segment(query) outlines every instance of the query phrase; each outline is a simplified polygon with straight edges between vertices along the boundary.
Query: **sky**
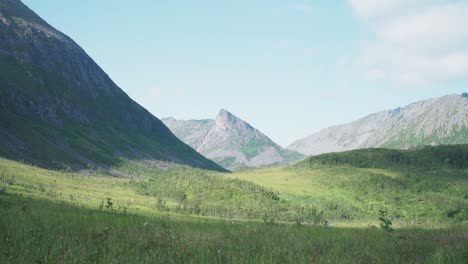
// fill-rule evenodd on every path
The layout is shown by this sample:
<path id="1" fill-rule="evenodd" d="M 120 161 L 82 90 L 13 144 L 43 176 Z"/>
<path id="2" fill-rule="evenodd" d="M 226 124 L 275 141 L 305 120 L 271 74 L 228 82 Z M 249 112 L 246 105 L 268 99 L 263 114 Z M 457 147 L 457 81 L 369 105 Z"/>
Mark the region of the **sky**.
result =
<path id="1" fill-rule="evenodd" d="M 459 94 L 468 90 L 468 0 L 331 0 L 327 1 L 253 0 L 218 1 L 192 0 L 181 1 L 177 0 L 79 0 L 24 0 L 22 1 L 53 26 L 75 40 L 129 96 L 159 118 L 172 116 L 177 119 L 197 119 L 214 118 L 220 108 L 226 109 L 249 123 L 283 146 L 327 127 L 352 121 L 378 111 L 395 108 L 417 101 L 448 94 Z"/>

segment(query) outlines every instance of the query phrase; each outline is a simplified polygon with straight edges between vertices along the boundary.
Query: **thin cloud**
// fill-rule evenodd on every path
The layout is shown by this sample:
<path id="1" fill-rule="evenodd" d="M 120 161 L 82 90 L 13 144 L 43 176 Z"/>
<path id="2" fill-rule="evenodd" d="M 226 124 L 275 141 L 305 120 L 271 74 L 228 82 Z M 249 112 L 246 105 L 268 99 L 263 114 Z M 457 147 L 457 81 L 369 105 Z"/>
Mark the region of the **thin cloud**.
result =
<path id="1" fill-rule="evenodd" d="M 461 79 L 468 79 L 468 26 L 468 1 L 452 1 L 418 0 L 414 1 L 364 0 L 349 0 L 355 13 L 375 34 L 375 38 L 364 45 L 357 60 L 363 72 L 365 78 L 372 81 L 389 80 L 402 85 L 418 85 L 432 83 L 440 81 L 449 81 Z"/>

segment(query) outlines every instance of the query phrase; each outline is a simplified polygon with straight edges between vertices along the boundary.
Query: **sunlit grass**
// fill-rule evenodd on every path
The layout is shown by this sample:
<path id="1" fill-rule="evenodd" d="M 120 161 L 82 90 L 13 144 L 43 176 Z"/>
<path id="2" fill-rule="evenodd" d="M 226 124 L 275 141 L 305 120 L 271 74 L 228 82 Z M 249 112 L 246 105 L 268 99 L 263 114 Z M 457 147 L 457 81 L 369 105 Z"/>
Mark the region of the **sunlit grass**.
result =
<path id="1" fill-rule="evenodd" d="M 457 208 L 465 208 L 462 213 L 466 219 L 468 204 L 468 172 L 443 169 L 426 171 L 421 169 L 401 168 L 384 169 L 372 168 L 357 168 L 349 166 L 334 166 L 314 169 L 294 168 L 269 168 L 244 171 L 232 174 L 223 174 L 224 177 L 246 180 L 264 187 L 273 189 L 279 192 L 280 197 L 293 201 L 315 203 L 335 203 L 360 211 L 356 215 L 358 222 L 366 222 L 374 217 L 379 208 L 386 208 L 390 210 L 397 222 L 402 224 L 411 223 L 416 224 L 451 221 L 446 216 L 448 211 Z"/>
<path id="2" fill-rule="evenodd" d="M 142 169 L 133 165 L 125 165 L 125 170 L 141 178 L 131 179 L 113 177 L 99 171 L 77 173 L 48 170 L 0 158 L 0 263 L 25 263 L 90 262 L 94 263 L 165 262 L 225 263 L 230 262 L 264 263 L 463 263 L 468 257 L 466 250 L 468 246 L 466 216 L 467 174 L 459 171 L 434 171 L 383 169 L 363 169 L 348 167 L 339 167 L 315 169 L 269 168 L 225 174 L 182 168 L 165 171 Z M 252 210 L 254 216 L 262 215 L 265 209 L 285 210 L 283 215 L 277 212 L 275 223 L 264 223 L 261 217 L 246 219 L 241 212 L 227 212 L 230 219 L 212 215 L 209 209 L 205 215 L 194 215 L 191 210 L 179 210 L 177 201 L 173 199 L 172 192 L 182 190 L 187 193 L 187 208 L 201 198 L 204 209 L 213 206 L 235 211 L 243 206 Z M 311 205 L 323 210 L 330 226 L 298 225 L 284 219 L 299 206 Z M 377 212 L 381 208 L 389 209 L 396 231 L 391 235 L 378 228 Z M 163 195 L 170 210 L 157 210 L 157 195 Z M 453 218 L 447 217 L 447 209 L 462 208 Z M 107 196 L 112 198 L 113 210 L 105 207 Z M 340 213 L 353 213 L 350 219 L 341 218 Z M 280 200 L 270 200 L 276 193 Z"/>
<path id="3" fill-rule="evenodd" d="M 435 263 L 463 263 L 466 259 L 466 225 L 458 225 L 445 229 L 431 229 L 405 228 L 399 229 L 392 236 L 376 228 L 353 228 L 313 227 L 278 224 L 267 224 L 252 222 L 224 221 L 193 221 L 188 218 L 159 217 L 105 212 L 80 208 L 39 199 L 34 199 L 2 194 L 0 201 L 0 263 L 153 263 L 157 262 L 172 263 L 226 263 L 230 262 L 243 263 Z"/>

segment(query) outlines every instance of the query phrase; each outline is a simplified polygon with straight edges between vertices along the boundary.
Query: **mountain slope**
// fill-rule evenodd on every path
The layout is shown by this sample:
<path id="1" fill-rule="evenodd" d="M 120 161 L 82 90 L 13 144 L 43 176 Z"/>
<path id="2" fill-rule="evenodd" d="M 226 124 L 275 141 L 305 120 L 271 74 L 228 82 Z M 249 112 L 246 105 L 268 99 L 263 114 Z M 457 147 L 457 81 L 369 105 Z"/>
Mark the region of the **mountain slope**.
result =
<path id="1" fill-rule="evenodd" d="M 468 143 L 468 96 L 464 95 L 450 95 L 418 102 L 409 105 L 402 108 L 398 108 L 373 114 L 353 122 L 324 129 L 306 138 L 296 141 L 287 148 L 308 155 L 315 155 L 323 153 L 343 151 L 364 148 L 385 147 L 389 148 L 404 149 L 425 145 L 458 144 Z"/>
<path id="2" fill-rule="evenodd" d="M 124 160 L 159 160 L 179 163 L 209 169 L 224 170 L 219 166 L 205 158 L 176 138 L 163 123 L 127 96 L 87 54 L 71 39 L 53 28 L 18 0 L 0 0 L 0 155 L 5 157 L 24 160 L 44 167 L 57 167 L 68 166 L 79 168 L 90 165 L 97 166 L 109 166 Z"/>
<path id="3" fill-rule="evenodd" d="M 215 121 L 210 119 L 198 120 L 177 120 L 173 118 L 166 118 L 162 120 L 165 125 L 170 128 L 173 133 L 187 144 L 196 149 L 204 142 L 205 137 L 208 133 L 213 125 L 214 125 Z"/>
<path id="4" fill-rule="evenodd" d="M 176 120 L 172 118 L 161 119 L 179 138 L 196 149 L 197 151 L 221 165 L 228 168 L 234 168 L 244 166 L 255 167 L 278 164 L 283 164 L 298 160 L 303 156 L 298 153 L 286 150 L 282 148 L 262 133 L 246 122 L 235 116 L 222 108 L 218 114 L 215 120 Z"/>

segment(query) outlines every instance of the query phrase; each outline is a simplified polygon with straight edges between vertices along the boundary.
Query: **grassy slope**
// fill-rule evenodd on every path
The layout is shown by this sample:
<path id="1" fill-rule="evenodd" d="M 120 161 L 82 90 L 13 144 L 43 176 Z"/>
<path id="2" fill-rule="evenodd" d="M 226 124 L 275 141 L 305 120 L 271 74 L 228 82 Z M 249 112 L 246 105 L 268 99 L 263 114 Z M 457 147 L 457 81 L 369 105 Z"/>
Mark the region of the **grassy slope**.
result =
<path id="1" fill-rule="evenodd" d="M 225 176 L 232 178 L 247 180 L 267 188 L 277 190 L 280 198 L 289 200 L 293 203 L 306 204 L 313 204 L 325 212 L 326 218 L 336 221 L 371 221 L 375 219 L 379 209 L 387 209 L 392 218 L 400 221 L 416 223 L 443 222 L 457 220 L 446 215 L 450 212 L 457 211 L 457 216 L 466 220 L 468 215 L 468 173 L 457 171 L 433 171 L 429 172 L 413 170 L 369 169 L 346 167 L 332 167 L 334 168 L 307 169 L 273 168 L 242 172 Z"/>
<path id="2" fill-rule="evenodd" d="M 9 193 L 16 193 L 39 199 L 50 199 L 55 201 L 66 202 L 78 206 L 82 206 L 90 208 L 98 208 L 99 204 L 108 197 L 112 197 L 117 205 L 130 207 L 132 211 L 153 212 L 152 208 L 154 201 L 150 197 L 140 194 L 125 186 L 131 180 L 113 177 L 98 173 L 91 175 L 47 170 L 4 159 L 0 159 L 0 181 L 7 189 Z"/>
<path id="3" fill-rule="evenodd" d="M 48 170 L 0 158 L 0 188 L 4 188 L 9 193 L 21 194 L 30 197 L 70 203 L 77 206 L 95 209 L 109 197 L 112 198 L 115 210 L 137 213 L 157 215 L 161 212 L 177 213 L 230 218 L 242 218 L 259 219 L 272 207 L 276 208 L 289 206 L 287 202 L 274 200 L 276 196 L 273 192 L 254 184 L 245 181 L 226 179 L 220 177 L 213 172 L 184 167 L 173 168 L 167 171 L 157 171 L 132 163 L 127 163 L 117 168 L 124 173 L 142 176 L 140 179 L 126 179 L 109 176 L 101 171 L 95 171 L 85 174 Z M 180 199 L 181 195 L 185 196 L 184 200 Z"/>
<path id="4" fill-rule="evenodd" d="M 375 148 L 354 150 L 350 151 L 335 153 L 329 153 L 316 156 L 312 156 L 297 164 L 295 167 L 302 168 L 318 168 L 345 165 L 362 168 L 385 168 L 396 169 L 407 168 L 425 170 L 455 169 L 459 170 L 468 169 L 468 144 L 460 145 L 444 145 L 433 147 L 428 146 L 406 150 L 384 149 Z"/>
<path id="5" fill-rule="evenodd" d="M 444 169 L 427 171 L 412 168 L 396 169 L 362 168 L 336 166 L 317 169 L 291 168 L 271 168 L 239 172 L 232 174 L 221 174 L 184 167 L 163 171 L 156 171 L 134 163 L 127 163 L 117 168 L 124 173 L 143 177 L 139 179 L 126 179 L 111 177 L 98 171 L 90 174 L 82 174 L 51 171 L 0 158 L 0 184 L 6 187 L 10 192 L 27 194 L 34 197 L 58 200 L 95 208 L 108 197 L 113 198 L 115 207 L 152 212 L 156 209 L 178 213 L 241 219 L 268 219 L 278 221 L 295 222 L 299 212 L 304 217 L 312 217 L 301 212 L 302 208 L 323 212 L 323 219 L 333 224 L 364 223 L 375 223 L 380 209 L 387 209 L 391 217 L 402 223 L 441 223 L 467 221 L 468 217 L 468 172 Z"/>

